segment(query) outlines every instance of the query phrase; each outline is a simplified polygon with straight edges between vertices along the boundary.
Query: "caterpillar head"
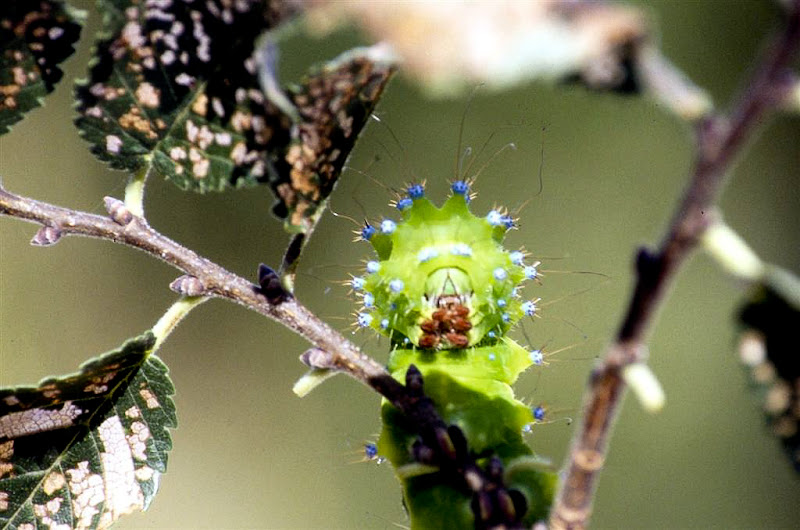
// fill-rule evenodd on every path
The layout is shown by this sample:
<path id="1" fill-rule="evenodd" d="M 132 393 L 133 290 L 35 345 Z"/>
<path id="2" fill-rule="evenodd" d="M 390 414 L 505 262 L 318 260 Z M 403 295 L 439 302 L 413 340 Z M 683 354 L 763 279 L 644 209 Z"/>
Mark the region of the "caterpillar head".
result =
<path id="1" fill-rule="evenodd" d="M 460 349 L 493 342 L 503 336 L 523 315 L 533 313 L 536 305 L 521 300 L 518 293 L 520 282 L 531 277 L 531 268 L 524 265 L 524 256 L 520 251 L 508 252 L 501 246 L 505 233 L 514 226 L 513 218 L 494 209 L 486 217 L 477 217 L 469 211 L 469 182 L 461 180 L 452 183 L 452 194 L 441 207 L 437 207 L 426 198 L 421 183 L 407 186 L 407 194 L 395 203 L 402 216 L 401 223 L 386 218 L 377 226 L 366 224 L 360 236 L 372 244 L 378 259 L 367 263 L 366 276 L 354 278 L 353 287 L 363 292 L 363 310 L 358 317 L 358 324 L 371 327 L 390 338 L 395 347 L 434 350 Z"/>

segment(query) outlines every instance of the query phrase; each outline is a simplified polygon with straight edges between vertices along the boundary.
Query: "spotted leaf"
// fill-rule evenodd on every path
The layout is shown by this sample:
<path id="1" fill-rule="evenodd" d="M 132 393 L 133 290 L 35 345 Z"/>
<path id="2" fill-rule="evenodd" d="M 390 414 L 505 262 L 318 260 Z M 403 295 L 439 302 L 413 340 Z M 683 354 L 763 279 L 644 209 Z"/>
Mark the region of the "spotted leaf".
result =
<path id="1" fill-rule="evenodd" d="M 157 357 L 150 355 L 155 342 L 154 334 L 148 333 L 125 343 L 119 348 L 84 364 L 77 374 L 45 379 L 36 387 L 0 389 L 0 528 L 106 528 L 123 515 L 146 509 L 156 493 L 161 475 L 166 469 L 168 451 L 173 447 L 168 429 L 177 425 L 172 396 L 175 390 L 167 374 L 167 368 Z"/>
<path id="2" fill-rule="evenodd" d="M 8 132 L 11 125 L 21 120 L 26 112 L 41 105 L 43 98 L 52 91 L 63 74 L 58 65 L 74 52 L 73 44 L 78 40 L 81 27 L 79 21 L 83 19 L 83 14 L 67 7 L 59 0 L 15 0 L 0 3 L 0 135 Z"/>
<path id="3" fill-rule="evenodd" d="M 101 0 L 99 6 L 104 15 L 104 28 L 96 45 L 88 79 L 78 82 L 76 89 L 78 117 L 76 122 L 82 134 L 91 144 L 92 152 L 115 168 L 135 171 L 152 168 L 182 188 L 202 192 L 254 184 L 265 177 L 269 161 L 266 154 L 269 145 L 286 145 L 290 119 L 264 97 L 259 84 L 253 52 L 257 36 L 290 15 L 289 11 L 271 8 L 282 3 L 263 0 L 211 0 L 200 2 L 185 0 L 142 1 L 136 0 Z"/>
<path id="4" fill-rule="evenodd" d="M 325 200 L 333 190 L 346 159 L 396 67 L 393 57 L 381 46 L 351 50 L 332 61 L 312 70 L 300 85 L 289 87 L 289 96 L 299 113 L 300 121 L 286 147 L 285 156 L 276 166 L 271 185 L 279 200 L 274 209 L 276 215 L 285 219 L 287 230 L 294 232 L 308 232 L 319 217 Z"/>
<path id="5" fill-rule="evenodd" d="M 740 357 L 750 373 L 753 386 L 757 389 L 769 429 L 781 442 L 796 472 L 800 475 L 800 358 L 797 354 L 797 341 L 794 334 L 800 325 L 800 279 L 788 272 L 774 267 L 767 276 L 763 284 L 754 289 L 746 306 L 741 309 L 740 318 L 745 328 L 740 339 Z"/>

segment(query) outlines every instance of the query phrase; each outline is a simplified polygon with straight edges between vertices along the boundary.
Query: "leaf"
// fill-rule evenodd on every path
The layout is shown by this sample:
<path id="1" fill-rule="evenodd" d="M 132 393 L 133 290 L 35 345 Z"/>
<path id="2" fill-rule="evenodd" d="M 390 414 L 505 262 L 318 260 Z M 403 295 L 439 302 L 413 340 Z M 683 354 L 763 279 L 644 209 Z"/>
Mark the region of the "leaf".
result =
<path id="1" fill-rule="evenodd" d="M 155 336 L 149 332 L 123 344 L 120 348 L 85 363 L 78 373 L 62 377 L 45 379 L 35 388 L 0 389 L 0 528 L 106 528 L 123 515 L 148 508 L 156 493 L 161 475 L 166 469 L 168 451 L 173 447 L 168 429 L 178 425 L 171 396 L 175 390 L 167 374 L 167 368 L 157 357 L 150 355 L 155 343 Z"/>
<path id="2" fill-rule="evenodd" d="M 750 299 L 740 312 L 739 318 L 746 329 L 741 335 L 739 347 L 740 358 L 750 372 L 752 383 L 761 399 L 767 425 L 774 436 L 780 440 L 795 471 L 800 475 L 800 358 L 797 353 L 797 340 L 795 333 L 800 326 L 800 280 L 790 272 L 772 266 L 762 282 L 751 294 Z"/>
<path id="3" fill-rule="evenodd" d="M 382 45 L 365 48 L 357 48 L 343 54 L 334 60 L 312 70 L 300 85 L 288 88 L 290 99 L 299 111 L 300 122 L 294 130 L 283 160 L 276 164 L 270 183 L 279 200 L 273 210 L 278 217 L 285 219 L 287 231 L 309 233 L 322 212 L 321 206 L 333 190 L 347 158 L 396 67 L 395 60 Z"/>
<path id="4" fill-rule="evenodd" d="M 255 184 L 267 174 L 267 148 L 288 134 L 291 120 L 261 93 L 252 53 L 257 36 L 292 14 L 282 3 L 263 0 L 228 0 L 153 2 L 144 3 L 134 0 L 101 0 L 98 7 L 104 12 L 104 28 L 96 45 L 88 79 L 76 85 L 77 109 L 80 115 L 76 122 L 83 137 L 92 144 L 91 151 L 114 168 L 135 171 L 154 168 L 181 188 L 201 192 Z"/>
<path id="5" fill-rule="evenodd" d="M 41 105 L 44 97 L 51 92 L 64 73 L 57 66 L 74 52 L 73 45 L 79 38 L 83 13 L 70 9 L 59 0 L 6 0 L 0 4 L 0 136 L 10 130 L 10 126 L 22 119 L 25 113 Z"/>

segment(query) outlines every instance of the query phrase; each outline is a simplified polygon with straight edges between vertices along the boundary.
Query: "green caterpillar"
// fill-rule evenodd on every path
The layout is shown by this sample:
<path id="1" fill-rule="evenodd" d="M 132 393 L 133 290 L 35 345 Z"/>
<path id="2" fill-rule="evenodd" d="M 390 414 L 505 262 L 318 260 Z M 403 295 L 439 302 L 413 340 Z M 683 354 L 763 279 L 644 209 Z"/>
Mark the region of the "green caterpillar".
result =
<path id="1" fill-rule="evenodd" d="M 523 300 L 519 292 L 524 281 L 536 279 L 538 262 L 526 265 L 523 251 L 506 251 L 501 244 L 507 231 L 514 227 L 514 219 L 502 211 L 492 210 L 483 218 L 470 213 L 470 181 L 458 180 L 451 184 L 452 194 L 440 209 L 425 198 L 423 184 L 412 184 L 395 204 L 402 216 L 402 222 L 386 219 L 376 226 L 365 224 L 359 238 L 371 242 L 378 259 L 366 263 L 366 275 L 352 278 L 351 285 L 364 306 L 357 316 L 357 325 L 372 328 L 390 339 L 392 348 L 388 367 L 393 376 L 402 382 L 412 362 L 423 374 L 426 394 L 432 399 L 445 422 L 459 426 L 479 463 L 495 455 L 503 461 L 506 486 L 519 490 L 525 497 L 528 509 L 523 520 L 528 525 L 546 517 L 555 489 L 556 475 L 545 470 L 521 436 L 536 420 L 532 409 L 515 398 L 511 386 L 526 368 L 544 363 L 541 351 L 528 351 L 506 335 L 522 317 L 535 315 L 538 300 Z M 474 528 L 470 496 L 446 483 L 436 472 L 413 461 L 411 447 L 417 435 L 391 403 L 384 402 L 382 409 L 383 428 L 377 444 L 377 453 L 391 462 L 402 485 L 404 501 L 414 528 Z"/>

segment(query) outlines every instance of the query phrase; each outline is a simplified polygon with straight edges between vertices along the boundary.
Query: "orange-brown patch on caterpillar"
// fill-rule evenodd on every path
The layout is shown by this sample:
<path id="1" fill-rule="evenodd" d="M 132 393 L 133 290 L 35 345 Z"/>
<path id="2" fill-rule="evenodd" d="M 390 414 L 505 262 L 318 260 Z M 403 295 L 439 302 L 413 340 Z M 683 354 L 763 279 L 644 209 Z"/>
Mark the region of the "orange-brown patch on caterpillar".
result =
<path id="1" fill-rule="evenodd" d="M 467 334 L 473 327 L 469 319 L 469 308 L 462 304 L 461 296 L 453 295 L 443 295 L 436 300 L 438 308 L 432 313 L 431 318 L 422 322 L 419 327 L 423 332 L 418 344 L 421 348 L 432 349 L 439 347 L 444 339 L 451 348 L 459 349 L 466 348 L 469 344 L 469 338 Z"/>

